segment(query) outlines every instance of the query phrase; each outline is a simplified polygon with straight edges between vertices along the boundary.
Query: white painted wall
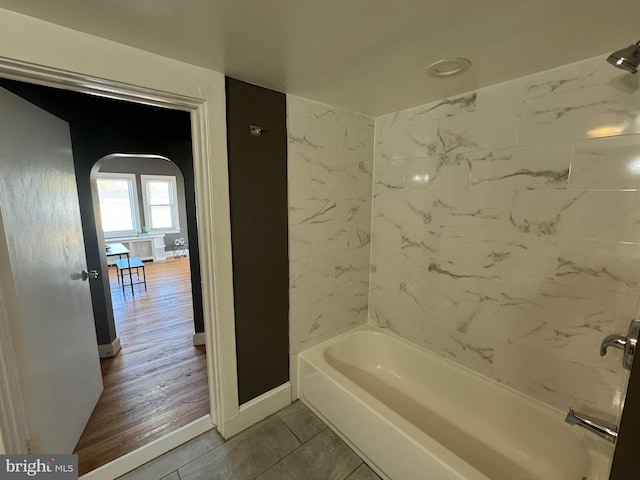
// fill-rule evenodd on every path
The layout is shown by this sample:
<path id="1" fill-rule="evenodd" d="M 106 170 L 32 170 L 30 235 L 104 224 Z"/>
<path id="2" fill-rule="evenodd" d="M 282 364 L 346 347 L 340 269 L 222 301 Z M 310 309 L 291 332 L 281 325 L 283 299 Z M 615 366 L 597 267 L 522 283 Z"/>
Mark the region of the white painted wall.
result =
<path id="1" fill-rule="evenodd" d="M 210 296 L 215 289 L 216 299 L 215 307 L 205 306 L 205 321 L 210 332 L 214 312 L 221 331 L 216 343 L 220 360 L 223 408 L 216 415 L 223 420 L 238 414 L 233 305 L 227 159 L 226 148 L 225 104 L 224 78 L 222 74 L 163 57 L 43 21 L 0 9 L 0 57 L 17 60 L 191 97 L 206 101 L 206 126 L 209 136 L 209 163 L 195 166 L 197 177 L 205 180 L 198 186 L 197 201 L 211 206 L 213 213 L 212 227 L 200 230 L 201 259 L 216 259 L 216 283 L 203 277 L 203 296 Z"/>

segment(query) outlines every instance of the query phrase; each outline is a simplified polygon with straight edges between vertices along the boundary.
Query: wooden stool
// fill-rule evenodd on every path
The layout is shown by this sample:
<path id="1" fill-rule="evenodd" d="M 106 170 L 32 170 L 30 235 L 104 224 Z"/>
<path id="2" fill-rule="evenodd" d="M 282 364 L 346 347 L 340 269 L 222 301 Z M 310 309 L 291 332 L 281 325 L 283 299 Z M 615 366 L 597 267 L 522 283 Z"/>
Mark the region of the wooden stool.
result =
<path id="1" fill-rule="evenodd" d="M 123 296 L 125 292 L 125 286 L 130 286 L 131 288 L 132 295 L 135 296 L 133 285 L 144 284 L 145 290 L 147 292 L 146 275 L 144 263 L 137 257 L 130 257 L 132 258 L 119 259 L 115 261 L 115 263 L 117 270 L 118 279 L 122 286 Z M 124 280 L 124 275 L 128 272 L 130 282 L 127 285 Z M 132 271 L 135 268 L 135 273 L 138 280 L 137 282 L 133 282 Z M 141 267 L 143 275 L 143 280 L 140 280 L 139 273 Z"/>

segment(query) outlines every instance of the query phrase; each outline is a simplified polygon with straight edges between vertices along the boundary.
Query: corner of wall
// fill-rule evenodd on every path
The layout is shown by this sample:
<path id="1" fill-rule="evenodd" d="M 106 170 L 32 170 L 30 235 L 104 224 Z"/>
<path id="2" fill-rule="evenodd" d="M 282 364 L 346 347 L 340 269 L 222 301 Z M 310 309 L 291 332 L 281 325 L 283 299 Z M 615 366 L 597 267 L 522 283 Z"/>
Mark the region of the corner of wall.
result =
<path id="1" fill-rule="evenodd" d="M 374 122 L 373 118 L 288 94 L 287 99 L 290 289 L 290 367 L 293 398 L 297 398 L 296 364 L 297 352 L 367 322 L 370 266 L 371 220 L 371 202 Z"/>

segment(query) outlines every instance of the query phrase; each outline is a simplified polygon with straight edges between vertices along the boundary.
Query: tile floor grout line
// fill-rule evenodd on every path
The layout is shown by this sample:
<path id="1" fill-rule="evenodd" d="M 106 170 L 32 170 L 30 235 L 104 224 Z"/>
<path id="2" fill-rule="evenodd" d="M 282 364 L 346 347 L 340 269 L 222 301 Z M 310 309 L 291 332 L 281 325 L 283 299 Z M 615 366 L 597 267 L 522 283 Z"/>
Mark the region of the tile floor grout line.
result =
<path id="1" fill-rule="evenodd" d="M 304 445 L 298 437 L 291 431 L 283 420 L 276 413 L 262 420 L 263 421 L 271 417 L 276 417 L 290 432 L 299 443 L 301 444 L 289 453 L 277 461 L 270 465 L 264 470 L 259 473 L 255 478 L 256 478 L 270 468 L 274 466 L 295 451 L 303 445 Z M 181 478 L 179 471 L 179 469 L 183 468 L 199 459 L 204 456 L 216 450 L 226 444 L 233 439 L 237 437 L 237 435 L 228 440 L 223 439 L 223 443 L 220 444 L 195 458 L 185 464 L 184 464 L 177 469 L 179 477 Z M 240 432 L 239 435 L 244 432 Z"/>
<path id="2" fill-rule="evenodd" d="M 275 416 L 289 429 L 296 439 L 302 443 L 289 453 L 260 473 L 252 479 L 255 480 L 261 475 L 265 473 L 265 472 L 283 461 L 315 438 L 329 428 L 326 424 L 322 429 L 311 437 L 305 442 L 303 442 L 291 431 L 283 420 L 276 414 L 272 415 Z M 361 465 L 365 463 L 363 459 L 356 454 L 356 456 L 360 459 L 360 463 L 350 472 L 340 480 L 345 480 L 357 470 Z M 352 452 L 353 450 L 349 447 Z"/>
<path id="3" fill-rule="evenodd" d="M 254 477 L 252 477 L 252 480 L 256 480 L 258 477 L 266 472 L 271 468 L 278 464 L 279 463 L 292 453 L 300 447 L 296 447 L 296 449 L 291 452 L 267 467 L 266 469 L 262 471 Z"/>
<path id="4" fill-rule="evenodd" d="M 257 479 L 261 475 L 271 468 L 285 460 L 288 457 L 304 446 L 324 431 L 329 428 L 326 424 L 322 429 L 311 437 L 305 442 L 302 442 L 288 426 L 284 420 L 279 417 L 277 413 L 272 415 L 277 417 L 279 421 L 283 423 L 285 426 L 294 436 L 300 443 L 300 445 L 283 457 L 268 467 L 253 478 L 253 480 Z M 360 458 L 361 462 L 356 469 L 364 462 Z M 346 480 L 346 476 L 341 480 Z M 350 476 L 353 472 L 353 471 L 349 473 Z"/>
<path id="5" fill-rule="evenodd" d="M 311 437 L 305 442 L 304 442 L 299 438 L 296 435 L 288 426 L 284 420 L 276 413 L 272 415 L 272 416 L 277 418 L 290 432 L 294 437 L 301 444 L 283 457 L 271 465 L 254 477 L 254 480 L 271 468 L 283 461 L 288 457 L 294 453 L 299 449 L 305 445 L 318 435 L 328 428 L 325 424 L 325 427 Z"/>
<path id="6" fill-rule="evenodd" d="M 334 434 L 329 426 L 324 423 L 321 429 L 312 435 L 304 442 L 295 433 L 285 419 L 280 417 L 277 412 L 260 421 L 270 420 L 276 423 L 272 426 L 280 425 L 278 429 L 284 425 L 285 429 L 282 434 L 288 431 L 291 436 L 289 439 L 293 438 L 298 442 L 298 446 L 294 446 L 292 450 L 285 454 L 280 458 L 276 459 L 272 457 L 271 463 L 255 474 L 251 476 L 251 480 L 255 480 L 286 460 L 291 456 L 297 453 L 300 449 L 313 441 L 318 436 L 324 433 L 328 429 L 330 434 Z M 222 439 L 216 431 L 217 438 L 214 440 L 223 442 L 208 448 L 206 451 L 184 463 L 184 459 L 177 458 L 170 462 L 168 466 L 175 469 L 164 475 L 161 479 L 169 480 L 172 478 L 176 480 L 183 480 L 180 470 L 199 460 L 204 456 L 213 454 L 216 450 L 234 441 L 237 437 L 235 436 L 228 440 Z M 334 476 L 335 480 L 349 480 L 358 470 L 364 466 L 368 467 L 367 463 L 355 452 L 347 445 L 345 446 L 354 454 L 359 461 L 351 470 L 344 473 L 341 472 L 341 477 Z M 306 428 L 304 420 L 302 423 L 294 421 L 290 418 L 290 422 L 291 426 L 301 426 L 301 432 L 308 434 L 313 431 L 313 428 Z M 199 473 L 207 475 L 207 470 L 203 470 Z M 298 462 L 288 462 L 295 467 Z M 300 456 L 306 458 L 308 451 Z M 338 470 L 332 470 L 334 475 L 338 474 Z M 312 453 L 316 448 L 309 447 Z M 245 440 L 241 440 L 236 444 L 241 444 Z M 182 446 L 186 446 L 191 442 L 186 442 Z M 216 475 L 216 473 L 210 471 L 209 474 Z M 288 467 L 283 470 L 289 471 Z M 272 418 L 277 416 L 277 420 Z M 310 470 L 306 473 L 312 473 Z M 208 437 L 205 441 L 209 441 Z M 208 435 L 206 433 L 202 435 Z M 319 442 L 323 444 L 325 442 Z M 380 478 L 376 476 L 375 478 Z"/>
<path id="7" fill-rule="evenodd" d="M 223 442 L 214 447 L 186 463 L 177 468 L 176 471 L 178 472 L 179 478 L 180 476 L 179 469 L 183 468 L 199 459 L 204 456 L 221 447 L 227 443 L 229 441 L 223 438 Z"/>
<path id="8" fill-rule="evenodd" d="M 282 418 L 276 413 L 275 415 L 285 426 L 294 436 L 301 444 L 304 444 L 306 442 L 303 442 L 301 438 L 299 438 L 296 434 Z"/>
<path id="9" fill-rule="evenodd" d="M 305 442 L 303 443 L 305 444 L 309 442 L 322 433 L 329 428 L 329 427 L 325 425 L 325 427 L 311 437 Z"/>
<path id="10" fill-rule="evenodd" d="M 274 415 L 278 417 L 279 419 L 285 426 L 294 436 L 294 437 L 304 445 L 305 444 L 325 429 L 330 427 L 328 427 L 323 421 L 324 426 L 321 430 L 305 441 L 302 440 L 288 425 L 283 419 L 279 417 L 278 413 L 274 414 Z"/>
<path id="11" fill-rule="evenodd" d="M 348 480 L 349 477 L 354 474 L 356 470 L 357 470 L 364 464 L 365 464 L 364 460 L 361 457 L 357 456 L 360 458 L 361 462 L 358 466 L 344 477 L 343 480 Z"/>
<path id="12" fill-rule="evenodd" d="M 306 442 L 303 443 L 289 428 L 283 420 L 279 417 L 277 413 L 270 416 L 265 418 L 276 417 L 294 437 L 300 444 L 294 449 L 290 452 L 269 466 L 254 477 L 253 476 L 253 480 L 257 479 L 261 475 L 274 466 L 281 462 L 290 455 L 296 451 L 306 443 Z"/>

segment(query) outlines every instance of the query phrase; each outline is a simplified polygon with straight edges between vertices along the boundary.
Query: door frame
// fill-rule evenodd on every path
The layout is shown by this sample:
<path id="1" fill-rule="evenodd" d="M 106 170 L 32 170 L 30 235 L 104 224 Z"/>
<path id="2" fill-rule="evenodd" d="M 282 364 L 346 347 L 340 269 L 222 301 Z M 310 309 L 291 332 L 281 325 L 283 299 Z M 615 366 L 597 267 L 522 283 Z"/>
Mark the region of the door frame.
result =
<path id="1" fill-rule="evenodd" d="M 213 108 L 224 112 L 224 93 L 216 98 L 222 105 L 209 105 L 211 100 L 197 98 L 43 66 L 0 56 L 0 77 L 114 99 L 190 112 L 191 116 L 193 154 L 198 233 L 207 355 L 207 369 L 211 417 L 209 429 L 215 424 L 224 437 L 226 419 L 238 412 L 235 342 L 230 255 L 230 241 L 220 235 L 230 231 L 228 204 L 214 203 L 213 188 L 226 189 L 228 199 L 228 177 L 220 180 L 220 175 L 214 176 L 212 150 L 220 152 L 220 141 L 226 153 L 226 125 L 219 115 L 210 122 L 207 112 Z M 8 296 L 0 281 L 0 432 L 6 451 L 27 451 L 28 428 L 20 384 L 20 378 L 13 349 L 5 304 Z M 212 149 L 211 128 L 215 124 L 218 149 Z M 215 158 L 216 162 L 224 162 L 226 169 L 226 155 L 222 158 Z M 0 223 L 0 233 L 4 233 Z"/>

